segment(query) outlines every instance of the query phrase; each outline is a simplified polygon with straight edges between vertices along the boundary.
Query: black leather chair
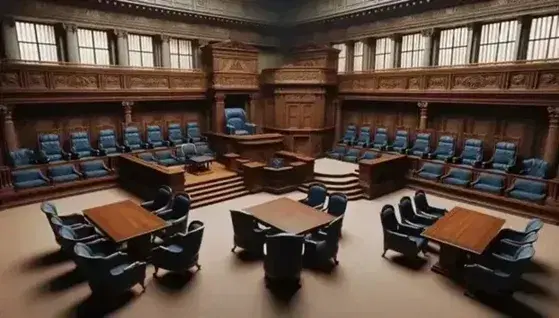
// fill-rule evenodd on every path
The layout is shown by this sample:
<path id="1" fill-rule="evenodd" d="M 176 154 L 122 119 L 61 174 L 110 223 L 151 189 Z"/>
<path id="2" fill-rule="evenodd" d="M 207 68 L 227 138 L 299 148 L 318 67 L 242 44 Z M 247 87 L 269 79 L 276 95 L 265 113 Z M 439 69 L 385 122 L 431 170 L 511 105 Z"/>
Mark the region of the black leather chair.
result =
<path id="1" fill-rule="evenodd" d="M 246 212 L 234 210 L 230 210 L 234 233 L 234 245 L 231 251 L 234 252 L 237 247 L 242 248 L 248 252 L 255 255 L 262 255 L 265 238 L 268 230 L 259 228 L 258 224 L 254 217 Z"/>
<path id="2" fill-rule="evenodd" d="M 300 281 L 300 275 L 302 270 L 302 266 L 304 249 L 304 237 L 301 235 L 296 235 L 288 233 L 281 233 L 266 237 L 266 242 L 264 246 L 264 266 L 266 286 L 270 286 L 270 284 L 284 282 L 292 282 L 298 285 Z"/>
<path id="3" fill-rule="evenodd" d="M 157 212 L 170 209 L 172 204 L 173 192 L 169 186 L 163 185 L 158 189 L 156 194 L 154 200 L 148 201 L 141 203 L 141 206 L 146 209 L 153 212 Z"/>
<path id="4" fill-rule="evenodd" d="M 155 214 L 167 222 L 168 226 L 164 232 L 164 236 L 168 237 L 180 232 L 185 232 L 187 227 L 188 221 L 188 216 L 190 208 L 191 200 L 190 196 L 184 192 L 180 192 L 175 195 L 169 209 L 160 210 Z"/>
<path id="5" fill-rule="evenodd" d="M 421 251 L 426 257 L 425 249 L 427 245 L 428 241 L 420 236 L 423 229 L 420 228 L 400 223 L 396 219 L 394 208 L 392 205 L 384 205 L 380 213 L 383 230 L 383 252 L 382 257 L 384 257 L 387 250 L 392 250 L 400 253 L 407 257 L 416 257 Z"/>
<path id="6" fill-rule="evenodd" d="M 305 261 L 314 264 L 320 265 L 320 264 L 333 261 L 334 265 L 338 265 L 337 255 L 339 247 L 339 234 L 341 231 L 341 227 L 344 215 L 341 215 L 335 219 L 326 227 L 322 230 L 312 235 L 305 238 Z"/>
<path id="7" fill-rule="evenodd" d="M 425 228 L 433 224 L 437 219 L 433 217 L 428 217 L 423 215 L 419 215 L 415 213 L 413 208 L 411 199 L 408 197 L 403 197 L 398 205 L 399 211 L 401 217 L 402 223 L 414 226 L 419 227 Z"/>
<path id="8" fill-rule="evenodd" d="M 440 208 L 430 206 L 428 203 L 425 192 L 423 190 L 419 190 L 415 192 L 414 198 L 414 202 L 416 209 L 419 213 L 422 213 L 438 217 L 444 216 L 448 211 L 448 210 Z"/>
<path id="9" fill-rule="evenodd" d="M 347 196 L 343 193 L 338 192 L 332 193 L 329 197 L 328 202 L 328 206 L 324 210 L 329 214 L 335 217 L 338 217 L 345 214 L 347 206 L 348 200 Z M 340 231 L 339 236 L 342 237 L 341 229 L 343 226 L 343 218 L 340 225 Z"/>

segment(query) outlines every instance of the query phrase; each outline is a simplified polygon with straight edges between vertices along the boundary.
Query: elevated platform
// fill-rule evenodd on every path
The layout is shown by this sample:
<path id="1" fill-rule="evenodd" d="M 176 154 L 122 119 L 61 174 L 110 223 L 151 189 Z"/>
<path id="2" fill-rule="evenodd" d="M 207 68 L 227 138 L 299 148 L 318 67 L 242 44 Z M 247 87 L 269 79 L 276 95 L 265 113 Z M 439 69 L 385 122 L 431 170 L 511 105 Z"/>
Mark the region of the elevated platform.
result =
<path id="1" fill-rule="evenodd" d="M 316 182 L 324 184 L 328 189 L 328 193 L 340 192 L 346 194 L 349 200 L 357 200 L 363 198 L 363 192 L 359 182 L 359 175 L 355 171 L 358 166 L 357 164 L 344 162 L 337 160 L 326 158 L 323 158 L 315 160 L 314 173 L 314 177 L 312 181 L 304 183 L 298 187 L 298 190 L 306 193 L 310 185 Z"/>
<path id="2" fill-rule="evenodd" d="M 218 156 L 222 156 L 227 153 L 234 153 L 238 154 L 243 158 L 249 159 L 253 161 L 267 162 L 273 157 L 275 152 L 283 149 L 284 137 L 282 134 L 276 133 L 261 134 L 238 136 L 209 132 L 205 134 L 208 138 L 211 145 Z"/>

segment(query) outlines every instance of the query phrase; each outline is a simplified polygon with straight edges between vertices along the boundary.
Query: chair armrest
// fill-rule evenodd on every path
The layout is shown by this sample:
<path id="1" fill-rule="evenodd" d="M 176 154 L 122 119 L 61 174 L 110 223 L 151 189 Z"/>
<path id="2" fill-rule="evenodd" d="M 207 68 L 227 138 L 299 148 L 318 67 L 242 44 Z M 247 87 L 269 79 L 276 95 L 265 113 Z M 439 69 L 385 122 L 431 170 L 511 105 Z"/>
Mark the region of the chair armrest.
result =
<path id="1" fill-rule="evenodd" d="M 504 192 L 507 193 L 508 193 L 514 189 L 514 184 L 511 184 L 508 188 L 504 189 Z"/>
<path id="2" fill-rule="evenodd" d="M 154 200 L 152 200 L 150 201 L 142 202 L 140 205 L 141 207 L 149 210 L 151 206 L 152 204 L 153 206 Z"/>
<path id="3" fill-rule="evenodd" d="M 231 125 L 227 124 L 226 127 L 228 134 L 234 134 L 235 131 L 235 127 Z"/>
<path id="4" fill-rule="evenodd" d="M 314 209 L 318 209 L 319 210 L 323 208 L 324 207 L 324 203 L 320 203 L 322 204 L 319 204 L 315 206 L 313 206 Z"/>
<path id="5" fill-rule="evenodd" d="M 489 161 L 482 162 L 482 168 L 486 169 L 487 168 L 491 165 L 492 165 L 492 164 L 494 160 L 492 157 Z"/>
<path id="6" fill-rule="evenodd" d="M 393 145 L 387 145 L 385 149 L 385 150 L 390 151 L 394 150 L 394 149 Z"/>
<path id="7" fill-rule="evenodd" d="M 451 162 L 457 164 L 462 163 L 462 157 L 458 156 L 460 157 L 453 157 L 451 160 Z"/>
<path id="8" fill-rule="evenodd" d="M 64 151 L 65 150 L 61 150 L 61 152 L 63 159 L 68 160 L 70 159 L 70 155 L 69 153 Z"/>
<path id="9" fill-rule="evenodd" d="M 77 174 L 78 176 L 83 177 L 83 174 L 76 169 L 75 166 L 72 166 L 72 169 L 73 173 Z"/>
<path id="10" fill-rule="evenodd" d="M 173 209 L 165 207 L 163 208 L 165 209 L 161 210 L 154 211 L 154 214 L 163 219 L 165 219 L 165 215 L 173 211 L 171 210 Z"/>
<path id="11" fill-rule="evenodd" d="M 131 150 L 130 146 L 125 144 L 123 147 L 124 147 L 124 152 L 131 152 Z"/>
<path id="12" fill-rule="evenodd" d="M 411 235 L 420 236 L 424 229 L 421 227 L 413 225 L 399 223 L 398 226 L 401 231 L 407 233 L 405 234 Z"/>
<path id="13" fill-rule="evenodd" d="M 308 200 L 308 198 L 303 198 L 305 199 L 300 199 L 298 202 L 306 204 L 306 203 Z"/>
<path id="14" fill-rule="evenodd" d="M 141 142 L 140 146 L 142 146 L 140 147 L 146 149 L 150 149 L 154 148 L 153 144 L 149 142 Z"/>

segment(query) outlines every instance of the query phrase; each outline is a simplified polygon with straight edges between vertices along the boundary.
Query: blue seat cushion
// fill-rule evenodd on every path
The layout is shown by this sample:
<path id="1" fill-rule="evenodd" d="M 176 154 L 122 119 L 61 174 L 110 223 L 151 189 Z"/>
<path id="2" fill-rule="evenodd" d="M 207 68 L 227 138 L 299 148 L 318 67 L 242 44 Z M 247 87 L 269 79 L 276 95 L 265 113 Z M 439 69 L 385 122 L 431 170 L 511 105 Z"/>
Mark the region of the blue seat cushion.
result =
<path id="1" fill-rule="evenodd" d="M 168 158 L 170 159 L 161 159 L 160 158 L 159 163 L 166 166 L 176 165 L 180 163 L 176 160 L 172 158 Z"/>
<path id="2" fill-rule="evenodd" d="M 74 181 L 79 179 L 79 176 L 76 174 L 67 174 L 69 175 L 55 176 L 51 178 L 55 183 L 67 182 Z"/>
<path id="3" fill-rule="evenodd" d="M 450 184 L 460 186 L 467 186 L 470 181 L 451 177 L 447 177 L 442 180 L 442 183 Z"/>
<path id="4" fill-rule="evenodd" d="M 155 147 L 163 147 L 164 145 L 163 141 L 151 141 L 152 145 Z"/>
<path id="5" fill-rule="evenodd" d="M 179 254 L 180 253 L 184 250 L 183 249 L 181 246 L 174 244 L 170 245 L 165 247 L 171 252 Z"/>
<path id="6" fill-rule="evenodd" d="M 351 162 L 356 162 L 358 157 L 356 156 L 344 156 L 343 159 L 344 161 Z"/>
<path id="7" fill-rule="evenodd" d="M 540 202 L 544 200 L 546 196 L 546 194 L 538 194 L 524 191 L 520 190 L 513 190 L 509 192 L 508 191 L 509 196 L 517 199 L 531 201 L 536 202 Z"/>
<path id="8" fill-rule="evenodd" d="M 142 148 L 140 144 L 130 144 L 129 147 L 132 150 L 138 150 Z"/>
<path id="9" fill-rule="evenodd" d="M 107 148 L 104 148 L 105 153 L 107 154 L 111 154 L 118 153 L 118 151 L 116 147 L 111 147 Z"/>
<path id="10" fill-rule="evenodd" d="M 96 170 L 84 171 L 83 173 L 86 179 L 87 178 L 95 178 L 104 176 L 109 175 L 109 171 L 105 170 L 106 169 L 102 169 L 100 170 Z"/>
<path id="11" fill-rule="evenodd" d="M 426 240 L 424 238 L 412 236 L 409 236 L 410 239 L 419 247 L 423 245 L 424 245 Z"/>
<path id="12" fill-rule="evenodd" d="M 418 173 L 418 177 L 419 175 L 421 178 L 433 180 L 437 180 L 441 175 L 437 173 L 433 173 L 424 171 Z"/>
<path id="13" fill-rule="evenodd" d="M 247 135 L 250 133 L 246 130 L 239 129 L 241 130 L 235 130 L 235 135 Z"/>
<path id="14" fill-rule="evenodd" d="M 501 193 L 501 188 L 499 187 L 493 186 L 489 184 L 479 183 L 473 185 L 473 188 L 476 189 L 486 192 L 494 193 L 499 194 Z"/>
<path id="15" fill-rule="evenodd" d="M 129 263 L 124 263 L 115 267 L 110 270 L 110 274 L 113 276 L 117 276 L 122 274 L 123 273 L 124 273 L 125 268 L 126 268 L 132 264 Z"/>
<path id="16" fill-rule="evenodd" d="M 36 180 L 32 180 L 19 182 L 15 182 L 14 185 L 16 188 L 20 189 L 37 187 L 46 185 L 48 184 L 47 181 L 46 181 L 42 179 L 38 179 Z"/>
<path id="17" fill-rule="evenodd" d="M 48 158 L 50 162 L 61 161 L 63 160 L 63 158 L 62 154 L 50 154 L 52 155 L 47 155 L 47 159 Z"/>

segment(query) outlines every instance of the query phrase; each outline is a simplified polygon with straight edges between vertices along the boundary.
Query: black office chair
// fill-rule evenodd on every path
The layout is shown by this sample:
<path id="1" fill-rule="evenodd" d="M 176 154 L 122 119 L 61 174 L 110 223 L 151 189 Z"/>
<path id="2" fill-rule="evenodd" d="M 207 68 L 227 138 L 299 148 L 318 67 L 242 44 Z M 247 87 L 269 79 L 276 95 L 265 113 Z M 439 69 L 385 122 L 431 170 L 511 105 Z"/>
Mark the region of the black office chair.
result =
<path id="1" fill-rule="evenodd" d="M 141 203 L 142 207 L 148 210 L 156 213 L 161 211 L 170 209 L 172 205 L 173 191 L 169 186 L 164 185 L 159 187 L 155 196 L 154 200 L 148 201 Z"/>
<path id="2" fill-rule="evenodd" d="M 248 252 L 255 255 L 262 255 L 265 236 L 268 230 L 259 228 L 257 222 L 253 216 L 243 211 L 230 210 L 234 233 L 234 245 L 231 251 L 234 252 L 237 247 L 241 247 Z"/>
<path id="3" fill-rule="evenodd" d="M 266 237 L 266 242 L 263 249 L 264 255 L 264 265 L 266 285 L 268 288 L 271 284 L 278 283 L 285 283 L 292 282 L 299 286 L 300 282 L 300 275 L 302 270 L 302 266 L 304 249 L 304 237 L 301 235 L 296 235 L 288 233 L 281 233 Z"/>

